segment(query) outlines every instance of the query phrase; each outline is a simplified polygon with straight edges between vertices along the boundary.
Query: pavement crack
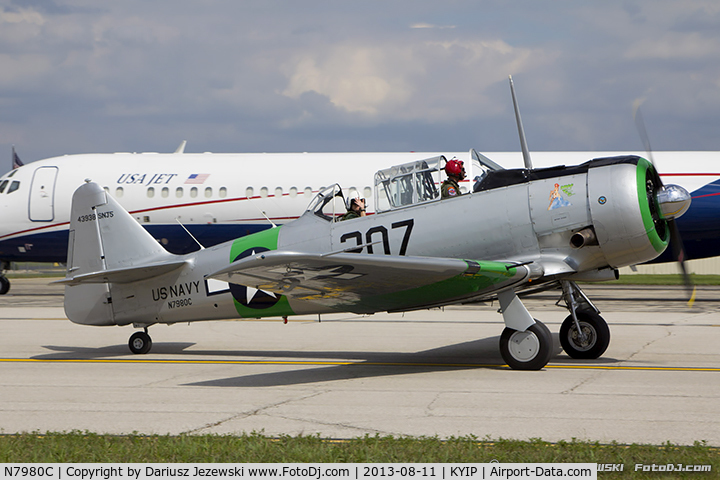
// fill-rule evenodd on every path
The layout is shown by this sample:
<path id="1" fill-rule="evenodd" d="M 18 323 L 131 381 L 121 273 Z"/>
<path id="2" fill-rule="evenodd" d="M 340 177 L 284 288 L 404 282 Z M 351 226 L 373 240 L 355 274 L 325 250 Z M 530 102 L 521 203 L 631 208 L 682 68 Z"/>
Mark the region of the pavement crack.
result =
<path id="1" fill-rule="evenodd" d="M 592 381 L 596 380 L 601 376 L 607 372 L 601 371 L 597 371 L 585 378 L 573 386 L 559 393 L 564 394 L 573 394 L 579 388 L 583 386 Z"/>
<path id="2" fill-rule="evenodd" d="M 266 410 L 297 401 L 305 400 L 322 394 L 326 392 L 314 392 L 314 393 L 297 397 L 290 398 L 269 404 L 264 405 L 248 412 L 248 411 L 236 413 L 225 418 L 184 432 L 181 434 L 196 434 L 208 429 L 218 427 L 233 420 L 247 418 L 261 414 Z"/>
<path id="3" fill-rule="evenodd" d="M 647 342 L 630 355 L 625 361 L 629 361 L 644 351 L 649 347 L 655 343 L 661 340 L 665 339 L 674 335 L 668 328 L 665 335 L 651 340 Z"/>

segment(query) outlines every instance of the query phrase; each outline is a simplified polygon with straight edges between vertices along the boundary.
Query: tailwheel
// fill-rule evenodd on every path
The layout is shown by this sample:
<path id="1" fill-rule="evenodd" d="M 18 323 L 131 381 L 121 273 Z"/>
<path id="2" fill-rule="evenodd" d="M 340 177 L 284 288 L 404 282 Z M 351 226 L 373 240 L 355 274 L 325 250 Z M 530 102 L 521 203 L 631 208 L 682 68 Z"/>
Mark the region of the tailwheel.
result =
<path id="1" fill-rule="evenodd" d="M 552 355 L 553 345 L 552 338 L 549 330 L 543 323 L 536 320 L 534 324 L 524 331 L 520 331 L 505 327 L 500 339 L 500 349 L 503 360 L 512 368 L 518 370 L 540 370 L 548 363 Z"/>
<path id="2" fill-rule="evenodd" d="M 580 330 L 579 332 L 572 315 L 568 316 L 561 325 L 559 336 L 561 345 L 564 351 L 571 357 L 577 359 L 595 359 L 601 356 L 606 350 L 610 342 L 610 330 L 605 320 L 598 314 L 592 311 L 577 311 L 576 314 Z"/>
<path id="3" fill-rule="evenodd" d="M 145 354 L 149 352 L 152 346 L 152 341 L 150 337 L 147 332 L 143 331 L 139 331 L 134 333 L 129 340 L 129 347 L 132 353 L 137 354 Z"/>

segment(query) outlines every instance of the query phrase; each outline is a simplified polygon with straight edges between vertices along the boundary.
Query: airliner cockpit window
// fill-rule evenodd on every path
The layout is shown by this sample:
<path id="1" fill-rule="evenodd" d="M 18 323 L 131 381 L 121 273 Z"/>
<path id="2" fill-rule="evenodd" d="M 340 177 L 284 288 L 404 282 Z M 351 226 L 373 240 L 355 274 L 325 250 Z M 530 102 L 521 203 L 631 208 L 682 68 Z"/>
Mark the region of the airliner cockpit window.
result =
<path id="1" fill-rule="evenodd" d="M 10 186 L 7 193 L 9 194 L 19 189 L 20 183 L 19 181 L 13 181 L 10 185 Z"/>
<path id="2" fill-rule="evenodd" d="M 4 191 L 8 183 L 8 180 L 5 180 L 0 183 L 0 193 L 1 195 Z"/>

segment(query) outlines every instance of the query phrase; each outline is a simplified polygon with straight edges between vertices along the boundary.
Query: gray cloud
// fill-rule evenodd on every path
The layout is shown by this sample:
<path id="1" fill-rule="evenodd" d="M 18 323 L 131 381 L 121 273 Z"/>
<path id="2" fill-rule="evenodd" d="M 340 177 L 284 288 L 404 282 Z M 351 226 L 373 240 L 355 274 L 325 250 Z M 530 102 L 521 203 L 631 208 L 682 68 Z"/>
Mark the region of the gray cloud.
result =
<path id="1" fill-rule="evenodd" d="M 506 76 L 513 73 L 532 150 L 639 149 L 631 115 L 632 101 L 645 96 L 644 115 L 655 149 L 720 149 L 718 136 L 720 97 L 720 9 L 714 1 L 643 0 L 597 4 L 563 1 L 364 2 L 212 1 L 102 2 L 79 0 L 0 1 L 0 162 L 13 143 L 25 161 L 67 153 L 115 151 L 172 151 L 183 138 L 189 140 L 188 151 L 237 151 L 464 150 L 474 147 L 485 151 L 518 149 Z"/>

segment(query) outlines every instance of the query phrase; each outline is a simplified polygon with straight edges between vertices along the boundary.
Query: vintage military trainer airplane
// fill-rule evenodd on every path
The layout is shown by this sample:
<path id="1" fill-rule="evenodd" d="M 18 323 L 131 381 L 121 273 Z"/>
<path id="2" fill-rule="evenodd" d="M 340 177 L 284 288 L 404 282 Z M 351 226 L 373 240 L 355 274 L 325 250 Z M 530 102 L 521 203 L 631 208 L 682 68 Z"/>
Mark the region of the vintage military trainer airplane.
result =
<path id="1" fill-rule="evenodd" d="M 339 222 L 346 209 L 341 187 L 332 184 L 319 192 L 301 217 L 290 223 L 185 255 L 169 253 L 99 185 L 88 181 L 73 194 L 65 284 L 65 310 L 70 321 L 88 325 L 132 325 L 145 329 L 132 335 L 128 344 L 133 353 L 148 353 L 152 344 L 146 328 L 155 324 L 231 318 L 250 318 L 345 312 L 364 314 L 385 311 L 406 311 L 498 299 L 506 326 L 499 341 L 503 360 L 513 369 L 542 369 L 552 357 L 552 337 L 544 324 L 534 319 L 519 299 L 518 292 L 560 285 L 569 314 L 560 328 L 560 341 L 565 351 L 573 358 L 598 358 L 608 347 L 611 332 L 599 312 L 574 282 L 616 279 L 618 267 L 646 262 L 661 254 L 668 245 L 673 221 L 689 207 L 691 197 L 681 186 L 663 185 L 652 163 L 638 156 L 598 158 L 576 166 L 537 169 L 529 168 L 490 171 L 476 180 L 472 193 L 441 200 L 438 189 L 446 159 L 441 156 L 383 169 L 375 174 L 375 214 Z"/>

